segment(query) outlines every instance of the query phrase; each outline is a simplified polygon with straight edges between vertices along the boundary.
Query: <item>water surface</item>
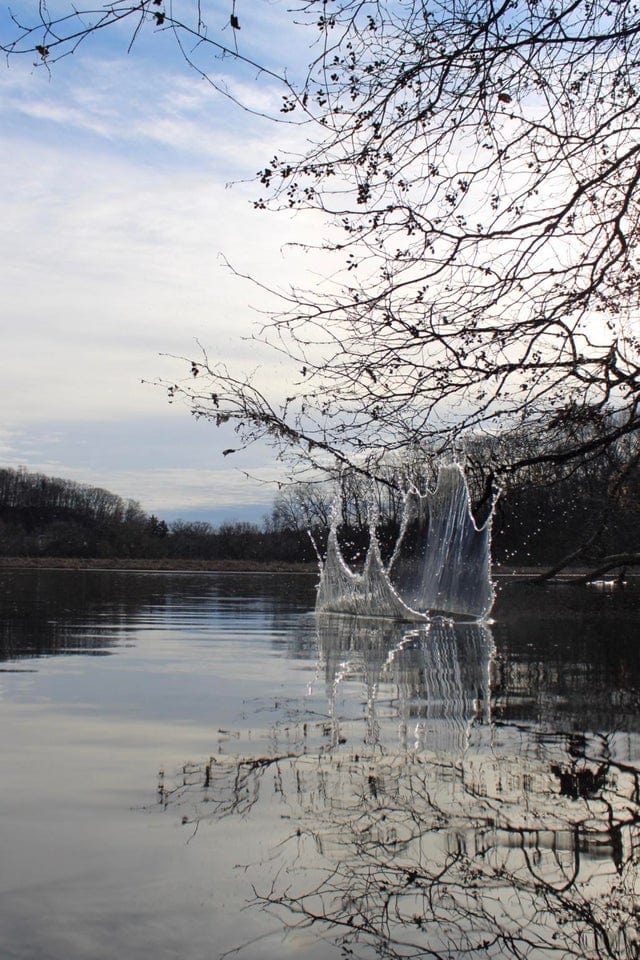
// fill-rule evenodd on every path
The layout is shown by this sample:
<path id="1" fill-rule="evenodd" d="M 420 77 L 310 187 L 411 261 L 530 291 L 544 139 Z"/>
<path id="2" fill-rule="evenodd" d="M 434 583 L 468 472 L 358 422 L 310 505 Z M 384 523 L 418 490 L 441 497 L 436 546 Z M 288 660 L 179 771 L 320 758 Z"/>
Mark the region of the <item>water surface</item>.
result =
<path id="1" fill-rule="evenodd" d="M 0 929 L 4 956 L 13 960 L 104 960 L 111 957 L 210 960 L 238 947 L 247 958 L 416 957 L 636 957 L 637 945 L 640 672 L 638 586 L 619 591 L 502 582 L 492 625 L 411 624 L 313 615 L 315 577 L 304 575 L 175 574 L 62 571 L 14 571 L 0 574 Z"/>

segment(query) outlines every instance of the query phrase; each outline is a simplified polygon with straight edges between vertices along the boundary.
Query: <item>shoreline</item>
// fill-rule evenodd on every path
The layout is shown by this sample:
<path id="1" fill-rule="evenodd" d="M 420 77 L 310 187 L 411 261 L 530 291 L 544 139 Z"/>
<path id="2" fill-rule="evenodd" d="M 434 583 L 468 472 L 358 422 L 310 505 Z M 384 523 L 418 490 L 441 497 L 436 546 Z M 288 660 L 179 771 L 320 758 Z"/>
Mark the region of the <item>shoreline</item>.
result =
<path id="1" fill-rule="evenodd" d="M 0 570 L 54 570 L 189 573 L 235 573 L 294 574 L 319 575 L 317 562 L 301 563 L 290 563 L 282 561 L 216 560 L 198 560 L 162 558 L 101 558 L 29 557 L 0 557 Z M 537 579 L 547 566 L 521 566 L 493 565 L 491 578 L 504 579 L 508 578 Z M 569 581 L 588 573 L 589 567 L 573 567 L 565 570 L 548 582 Z M 633 572 L 628 572 L 625 576 L 638 576 Z M 603 579 L 615 579 L 606 574 Z"/>
<path id="2" fill-rule="evenodd" d="M 198 560 L 162 558 L 101 558 L 27 557 L 0 557 L 0 570 L 23 569 L 43 569 L 151 572 L 203 572 L 226 573 L 230 572 L 257 573 L 287 573 L 318 574 L 318 563 L 291 563 L 276 561 L 263 562 L 246 560 Z"/>

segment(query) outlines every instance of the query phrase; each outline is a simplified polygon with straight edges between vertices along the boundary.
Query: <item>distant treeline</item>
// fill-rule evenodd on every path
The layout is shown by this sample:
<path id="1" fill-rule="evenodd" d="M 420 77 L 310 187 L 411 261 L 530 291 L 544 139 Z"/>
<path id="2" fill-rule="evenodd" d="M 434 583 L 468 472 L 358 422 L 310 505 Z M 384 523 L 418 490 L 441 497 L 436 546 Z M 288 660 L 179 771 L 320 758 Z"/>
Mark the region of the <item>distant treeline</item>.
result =
<path id="1" fill-rule="evenodd" d="M 281 562 L 312 562 L 317 558 L 308 531 L 312 532 L 321 551 L 324 547 L 335 488 L 326 483 L 298 483 L 283 487 L 262 524 L 243 522 L 212 524 L 179 520 L 168 523 L 144 511 L 136 501 L 126 500 L 106 490 L 18 469 L 0 469 L 0 556 L 102 558 L 276 561 Z M 502 487 L 493 525 L 493 557 L 496 562 L 516 564 L 553 564 L 587 541 L 588 549 L 581 557 L 588 560 L 616 552 L 637 551 L 640 540 L 640 475 L 638 450 L 630 443 L 610 450 L 607 456 L 578 463 L 534 464 Z M 373 486 L 367 479 L 352 473 L 342 475 L 342 522 L 339 533 L 348 560 L 362 559 L 368 540 L 368 511 L 371 497 L 375 497 L 383 553 L 389 554 L 398 534 L 403 501 L 398 489 L 410 480 L 423 483 L 435 480 L 437 465 L 423 461 L 389 467 L 390 483 Z M 503 453 L 485 440 L 467 452 L 467 478 L 479 522 L 489 509 L 486 493 L 488 472 Z M 521 442 L 523 451 L 540 449 L 539 443 L 527 433 L 508 442 Z"/>
<path id="2" fill-rule="evenodd" d="M 124 499 L 104 489 L 20 469 L 0 469 L 0 556 L 107 558 L 163 558 L 212 560 L 241 559 L 256 561 L 308 561 L 316 558 L 307 531 L 275 529 L 268 521 L 263 525 L 244 522 L 226 523 L 216 526 L 203 522 L 176 521 L 169 524 L 152 514 L 146 513 L 137 501 Z"/>
<path id="3" fill-rule="evenodd" d="M 613 413 L 580 410 L 544 421 L 535 428 L 522 428 L 497 437 L 467 438 L 463 458 L 476 523 L 483 523 L 498 491 L 492 530 L 492 555 L 495 562 L 516 565 L 553 565 L 566 558 L 579 565 L 596 566 L 602 558 L 620 554 L 638 555 L 640 544 L 640 440 L 632 433 L 602 450 L 598 440 L 610 430 Z M 383 557 L 390 557 L 400 528 L 403 505 L 402 490 L 412 486 L 424 492 L 426 486 L 433 488 L 437 480 L 439 457 L 422 448 L 401 459 L 375 469 L 382 482 L 372 483 L 365 475 L 344 471 L 340 477 L 342 512 L 339 535 L 345 559 L 362 559 L 369 539 L 368 524 L 370 502 L 374 498 Z M 323 484 L 306 483 L 283 488 L 276 499 L 269 522 L 274 529 L 289 530 L 312 529 L 322 545 L 334 493 Z M 572 451 L 587 444 L 593 446 L 593 455 L 575 458 Z M 516 471 L 509 469 L 514 462 L 525 464 Z"/>

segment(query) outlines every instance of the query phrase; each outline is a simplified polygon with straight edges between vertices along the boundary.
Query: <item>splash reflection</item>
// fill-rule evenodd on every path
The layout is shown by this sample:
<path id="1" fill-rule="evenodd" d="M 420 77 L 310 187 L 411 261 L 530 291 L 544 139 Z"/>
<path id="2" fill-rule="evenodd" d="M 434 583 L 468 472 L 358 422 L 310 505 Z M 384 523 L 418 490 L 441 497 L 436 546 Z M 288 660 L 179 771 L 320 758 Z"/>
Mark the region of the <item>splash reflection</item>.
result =
<path id="1" fill-rule="evenodd" d="M 366 690 L 367 741 L 374 746 L 389 732 L 389 725 L 381 727 L 377 720 L 381 710 L 385 719 L 399 719 L 399 748 L 450 754 L 466 747 L 473 722 L 489 715 L 489 665 L 494 649 L 489 627 L 480 623 L 456 623 L 446 620 L 437 620 L 411 628 L 396 622 L 324 614 L 317 617 L 317 640 L 320 660 L 324 668 L 327 700 L 333 724 L 333 743 L 339 742 L 341 731 L 339 692 L 345 682 L 361 682 Z"/>
<path id="2" fill-rule="evenodd" d="M 196 829 L 201 820 L 241 814 L 256 821 L 276 808 L 284 831 L 275 837 L 271 856 L 250 867 L 253 906 L 276 916 L 285 931 L 313 927 L 343 956 L 403 958 L 432 957 L 629 958 L 638 956 L 640 933 L 638 925 L 640 780 L 635 740 L 612 733 L 543 733 L 539 727 L 492 721 L 491 694 L 495 649 L 488 625 L 441 620 L 419 626 L 321 614 L 317 619 L 318 662 L 315 682 L 326 690 L 326 714 L 292 706 L 265 739 L 262 752 L 246 756 L 218 756 L 184 768 L 174 783 L 160 782 L 158 799 L 166 807 L 186 805 L 197 812 L 182 819 Z"/>

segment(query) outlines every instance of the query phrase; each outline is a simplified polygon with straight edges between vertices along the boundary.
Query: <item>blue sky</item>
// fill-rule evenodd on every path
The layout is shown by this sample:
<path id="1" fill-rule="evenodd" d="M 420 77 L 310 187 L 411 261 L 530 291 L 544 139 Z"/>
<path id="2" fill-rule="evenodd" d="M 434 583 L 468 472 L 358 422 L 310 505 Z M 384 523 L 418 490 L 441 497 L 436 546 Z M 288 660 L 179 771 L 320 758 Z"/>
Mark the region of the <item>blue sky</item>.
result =
<path id="1" fill-rule="evenodd" d="M 170 406 L 163 391 L 140 381 L 182 376 L 184 366 L 163 354 L 193 355 L 197 337 L 213 355 L 247 370 L 259 363 L 276 384 L 288 375 L 278 362 L 247 341 L 263 297 L 224 268 L 223 255 L 242 271 L 268 280 L 303 278 L 305 267 L 300 255 L 284 254 L 282 244 L 310 236 L 310 222 L 253 211 L 250 200 L 260 191 L 249 181 L 275 150 L 294 146 L 299 133 L 239 110 L 187 67 L 165 37 L 149 29 L 127 56 L 128 29 L 118 28 L 47 70 L 33 68 L 33 57 L 13 58 L 0 71 L 0 107 L 3 135 L 1 217 L 3 402 L 0 420 L 0 462 L 10 467 L 20 465 L 108 488 L 163 516 L 234 517 L 258 518 L 267 511 L 275 489 L 266 483 L 281 474 L 269 450 L 251 448 L 233 462 L 220 454 L 231 443 L 229 434 L 192 419 L 184 406 Z M 305 47 L 282 4 L 255 1 L 244 11 L 238 4 L 240 51 L 275 68 L 294 70 L 306 61 Z M 254 71 L 207 54 L 214 76 L 255 109 L 276 114 L 283 90 Z M 228 21 L 229 5 L 214 5 L 209 17 L 212 33 Z M 5 17 L 0 23 L 3 41 L 13 32 Z M 24 3 L 15 9 L 26 19 L 31 5 Z M 228 27 L 220 35 L 224 42 L 233 42 Z"/>

